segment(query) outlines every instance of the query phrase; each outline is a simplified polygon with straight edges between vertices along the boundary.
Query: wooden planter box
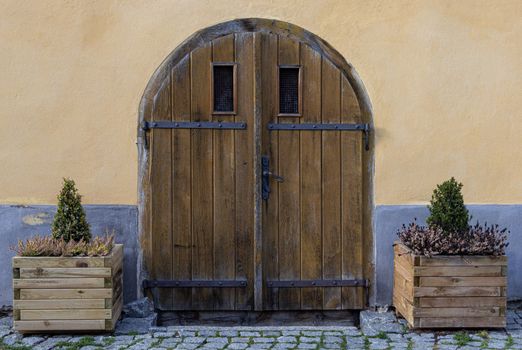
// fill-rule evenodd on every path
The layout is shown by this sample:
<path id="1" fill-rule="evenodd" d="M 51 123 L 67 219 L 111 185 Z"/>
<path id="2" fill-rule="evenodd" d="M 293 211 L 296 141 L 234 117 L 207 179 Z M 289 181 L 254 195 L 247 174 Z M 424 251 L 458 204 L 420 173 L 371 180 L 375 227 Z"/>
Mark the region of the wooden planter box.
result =
<path id="1" fill-rule="evenodd" d="M 123 245 L 117 243 L 110 255 L 103 257 L 14 257 L 12 261 L 13 267 L 13 280 L 14 296 L 13 307 L 14 329 L 23 333 L 34 333 L 58 331 L 112 331 L 121 313 L 123 303 L 122 286 Z"/>
<path id="2" fill-rule="evenodd" d="M 412 328 L 502 328 L 506 326 L 506 314 L 507 256 L 440 256 L 428 257 L 415 255 L 405 245 L 395 242 L 394 247 L 394 276 L 393 303 L 397 313 L 403 316 Z"/>

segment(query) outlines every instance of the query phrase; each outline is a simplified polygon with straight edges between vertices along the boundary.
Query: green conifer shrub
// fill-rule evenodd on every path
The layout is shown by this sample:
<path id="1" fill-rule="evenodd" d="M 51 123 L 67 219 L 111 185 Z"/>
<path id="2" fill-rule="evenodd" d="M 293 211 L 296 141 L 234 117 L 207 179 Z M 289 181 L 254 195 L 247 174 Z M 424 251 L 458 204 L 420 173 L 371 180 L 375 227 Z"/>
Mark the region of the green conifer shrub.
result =
<path id="1" fill-rule="evenodd" d="M 432 198 L 428 207 L 430 211 L 430 215 L 427 219 L 427 224 L 432 227 L 438 227 L 445 233 L 461 233 L 468 230 L 469 212 L 464 204 L 464 200 L 461 191 L 463 184 L 456 181 L 453 177 L 451 179 L 439 184 L 433 193 Z"/>
<path id="2" fill-rule="evenodd" d="M 62 239 L 66 242 L 71 240 L 89 242 L 91 237 L 90 228 L 87 222 L 85 212 L 81 204 L 81 196 L 76 189 L 74 180 L 64 178 L 63 187 L 57 198 L 58 198 L 58 203 L 57 212 L 54 217 L 52 225 L 52 235 L 54 239 Z"/>

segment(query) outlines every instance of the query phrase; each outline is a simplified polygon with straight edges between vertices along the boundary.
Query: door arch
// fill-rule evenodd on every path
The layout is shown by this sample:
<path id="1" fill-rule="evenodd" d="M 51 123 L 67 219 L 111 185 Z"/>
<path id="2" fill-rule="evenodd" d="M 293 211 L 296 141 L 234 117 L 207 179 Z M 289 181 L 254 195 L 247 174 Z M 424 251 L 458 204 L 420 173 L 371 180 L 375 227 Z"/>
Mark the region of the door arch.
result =
<path id="1" fill-rule="evenodd" d="M 369 142 L 368 151 L 364 151 L 364 140 L 361 132 L 301 129 L 307 125 L 322 128 L 325 124 L 354 125 L 372 125 L 371 107 L 363 85 L 352 66 L 332 47 L 314 34 L 289 23 L 264 19 L 240 19 L 219 24 L 197 32 L 172 52 L 157 69 L 148 84 L 140 104 L 138 134 L 139 162 L 139 225 L 145 275 L 141 279 L 171 280 L 170 288 L 160 288 L 156 295 L 159 308 L 169 310 L 214 310 L 361 309 L 369 301 L 360 282 L 372 278 L 372 243 L 371 210 L 373 142 Z M 215 108 L 214 86 L 222 73 L 231 77 L 233 90 L 227 95 L 231 104 L 224 112 Z M 283 79 L 298 84 L 290 99 L 290 112 L 281 109 Z M 280 185 L 270 173 L 279 173 L 285 180 Z"/>

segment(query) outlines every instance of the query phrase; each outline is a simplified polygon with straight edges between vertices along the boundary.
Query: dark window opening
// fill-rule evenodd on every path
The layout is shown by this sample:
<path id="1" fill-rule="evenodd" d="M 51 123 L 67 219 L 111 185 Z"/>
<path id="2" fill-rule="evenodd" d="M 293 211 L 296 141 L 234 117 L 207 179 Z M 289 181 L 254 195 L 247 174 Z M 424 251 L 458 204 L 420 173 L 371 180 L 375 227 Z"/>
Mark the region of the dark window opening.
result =
<path id="1" fill-rule="evenodd" d="M 214 112 L 234 112 L 234 65 L 213 65 L 213 106 Z"/>
<path id="2" fill-rule="evenodd" d="M 279 114 L 299 114 L 299 67 L 279 67 Z"/>

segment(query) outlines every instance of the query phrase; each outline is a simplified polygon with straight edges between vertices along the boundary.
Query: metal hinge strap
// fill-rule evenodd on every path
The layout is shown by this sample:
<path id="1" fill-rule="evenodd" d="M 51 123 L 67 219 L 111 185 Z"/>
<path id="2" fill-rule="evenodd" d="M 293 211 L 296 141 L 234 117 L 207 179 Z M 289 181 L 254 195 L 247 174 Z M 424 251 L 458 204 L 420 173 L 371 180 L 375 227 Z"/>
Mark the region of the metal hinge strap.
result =
<path id="1" fill-rule="evenodd" d="M 296 288 L 319 287 L 366 287 L 369 285 L 369 281 L 364 279 L 359 279 L 341 280 L 336 279 L 332 280 L 296 280 L 274 281 L 267 281 L 267 286 L 270 288 Z"/>
<path id="2" fill-rule="evenodd" d="M 213 281 L 205 280 L 144 280 L 142 284 L 144 289 L 155 288 L 243 288 L 247 286 L 247 281 L 243 280 L 211 280 Z"/>
<path id="3" fill-rule="evenodd" d="M 362 131 L 364 134 L 364 139 L 365 149 L 369 151 L 369 141 L 370 125 L 366 123 L 364 124 L 336 123 L 301 123 L 297 124 L 287 123 L 271 123 L 267 125 L 269 130 L 284 130 L 307 131 Z"/>
<path id="4" fill-rule="evenodd" d="M 142 124 L 142 129 L 146 131 L 153 128 L 160 129 L 227 129 L 242 130 L 246 129 L 247 125 L 245 122 L 207 122 L 177 121 L 144 121 Z"/>

